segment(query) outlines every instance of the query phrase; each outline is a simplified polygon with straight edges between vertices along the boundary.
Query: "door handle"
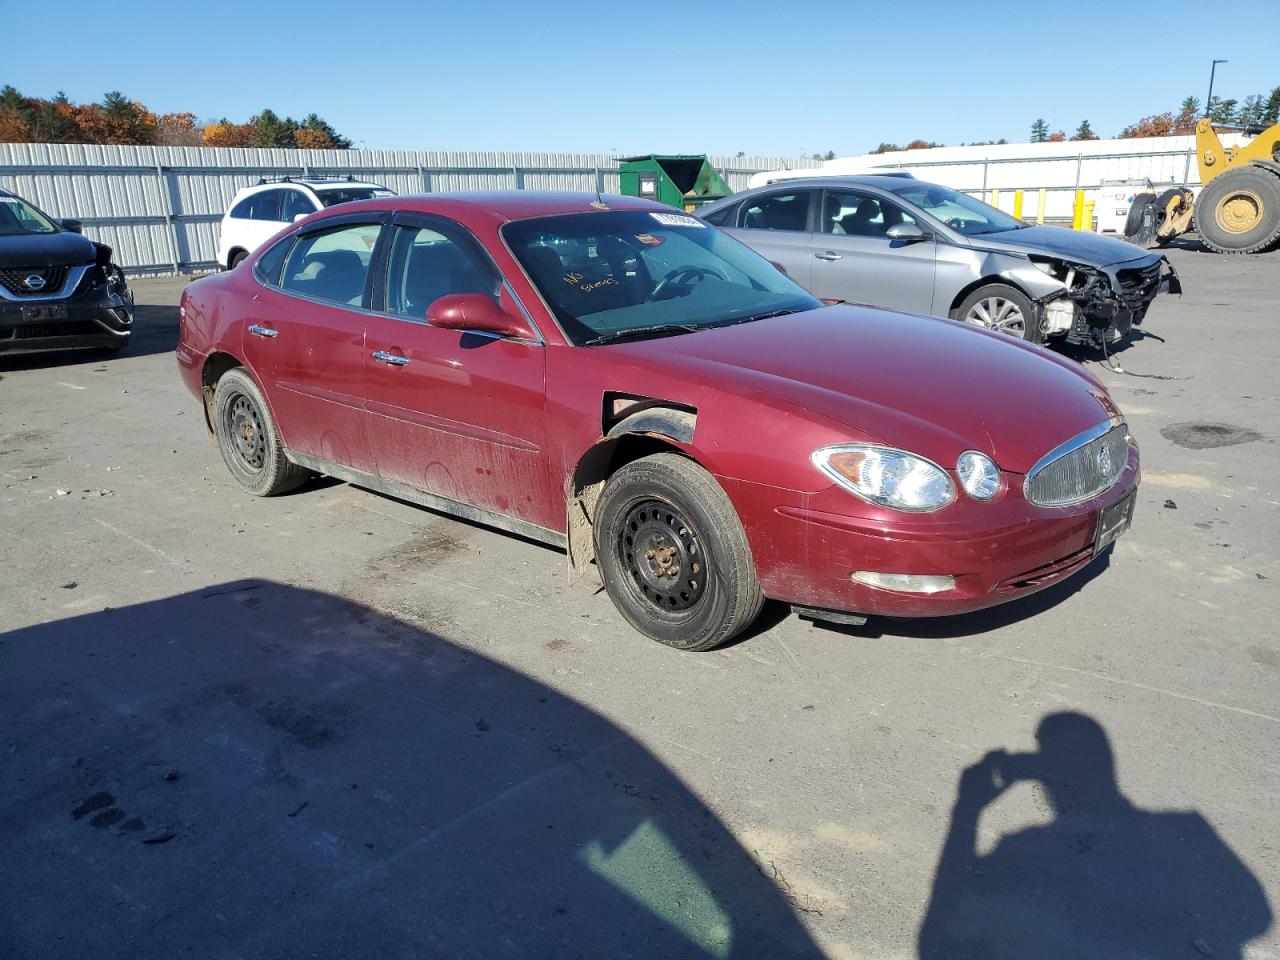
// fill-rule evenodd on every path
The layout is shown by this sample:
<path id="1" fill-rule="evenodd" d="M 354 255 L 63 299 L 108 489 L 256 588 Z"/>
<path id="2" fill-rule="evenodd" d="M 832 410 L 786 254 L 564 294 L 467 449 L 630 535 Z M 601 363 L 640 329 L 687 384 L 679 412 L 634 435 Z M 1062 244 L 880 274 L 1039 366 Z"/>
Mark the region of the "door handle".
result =
<path id="1" fill-rule="evenodd" d="M 841 259 L 843 256 L 832 251 L 824 251 L 826 252 L 815 253 L 816 258 L 826 261 L 835 261 Z"/>
<path id="2" fill-rule="evenodd" d="M 383 351 L 375 351 L 371 355 L 374 360 L 383 363 L 396 366 L 404 366 L 409 364 L 410 359 L 404 356 L 390 353 Z"/>
<path id="3" fill-rule="evenodd" d="M 247 328 L 248 333 L 257 336 L 270 339 L 278 336 L 279 331 L 273 328 L 267 327 L 261 325 L 253 324 Z"/>

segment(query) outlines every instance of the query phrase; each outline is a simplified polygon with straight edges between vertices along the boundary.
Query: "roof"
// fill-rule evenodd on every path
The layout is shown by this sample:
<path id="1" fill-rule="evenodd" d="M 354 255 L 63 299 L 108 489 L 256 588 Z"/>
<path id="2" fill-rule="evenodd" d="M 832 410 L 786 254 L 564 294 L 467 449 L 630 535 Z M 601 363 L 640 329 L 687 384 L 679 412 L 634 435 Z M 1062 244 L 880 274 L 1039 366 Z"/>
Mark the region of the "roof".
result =
<path id="1" fill-rule="evenodd" d="M 604 194 L 531 190 L 447 192 L 389 197 L 343 205 L 343 209 L 349 210 L 360 204 L 375 204 L 384 209 L 428 212 L 448 207 L 463 207 L 492 214 L 503 220 L 511 220 L 560 214 L 602 212 L 596 204 L 603 201 L 609 211 L 636 210 L 654 210 L 676 213 L 680 212 L 669 206 L 645 199 Z"/>
<path id="2" fill-rule="evenodd" d="M 860 184 L 880 187 L 885 189 L 902 188 L 902 180 L 915 180 L 914 176 L 905 171 L 900 173 L 895 171 L 878 174 L 853 174 L 822 176 L 808 176 L 792 178 L 782 177 L 769 181 L 768 186 L 774 186 L 782 183 L 809 186 L 821 186 L 835 184 Z M 762 186 L 751 189 L 763 189 Z"/>

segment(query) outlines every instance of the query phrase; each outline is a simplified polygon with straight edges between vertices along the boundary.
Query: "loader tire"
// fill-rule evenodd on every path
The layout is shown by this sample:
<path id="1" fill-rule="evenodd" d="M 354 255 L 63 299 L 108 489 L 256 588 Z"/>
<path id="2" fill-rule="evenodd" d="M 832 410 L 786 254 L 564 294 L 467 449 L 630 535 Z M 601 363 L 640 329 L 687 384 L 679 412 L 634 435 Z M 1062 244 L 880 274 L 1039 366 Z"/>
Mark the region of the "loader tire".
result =
<path id="1" fill-rule="evenodd" d="M 1156 198 L 1151 194 L 1140 194 L 1133 200 L 1125 225 L 1125 239 L 1144 249 L 1151 246 L 1155 239 L 1157 227 L 1157 215 Z"/>
<path id="2" fill-rule="evenodd" d="M 1195 227 L 1205 245 L 1216 252 L 1226 254 L 1244 254 L 1264 251 L 1280 238 L 1280 178 L 1263 167 L 1248 166 L 1225 171 L 1212 179 L 1201 191 L 1195 202 Z"/>

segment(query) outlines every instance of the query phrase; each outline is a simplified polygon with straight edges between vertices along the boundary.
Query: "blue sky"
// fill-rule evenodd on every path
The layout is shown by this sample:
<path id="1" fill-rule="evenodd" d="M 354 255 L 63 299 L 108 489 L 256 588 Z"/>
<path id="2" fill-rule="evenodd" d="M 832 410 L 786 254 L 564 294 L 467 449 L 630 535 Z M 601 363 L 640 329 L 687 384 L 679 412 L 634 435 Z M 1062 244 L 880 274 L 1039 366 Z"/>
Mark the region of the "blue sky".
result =
<path id="1" fill-rule="evenodd" d="M 65 0 L 57 5 L 56 42 L 5 46 L 0 78 L 31 95 L 51 96 L 61 88 L 74 100 L 95 100 L 114 88 L 160 112 L 192 111 L 202 118 L 244 119 L 266 107 L 297 117 L 316 111 L 360 146 L 400 148 L 597 152 L 666 151 L 787 155 L 833 150 L 842 155 L 919 137 L 947 143 L 1000 138 L 1023 141 L 1035 116 L 1070 134 L 1086 117 L 1100 135 L 1111 135 L 1138 117 L 1174 108 L 1188 93 L 1204 99 L 1211 57 L 1225 57 L 1214 92 L 1236 99 L 1280 85 L 1280 1 L 1241 3 L 936 3 L 694 2 L 404 2 L 174 4 L 140 0 L 111 7 Z M 13 24 L 20 0 L 0 0 L 0 20 Z"/>

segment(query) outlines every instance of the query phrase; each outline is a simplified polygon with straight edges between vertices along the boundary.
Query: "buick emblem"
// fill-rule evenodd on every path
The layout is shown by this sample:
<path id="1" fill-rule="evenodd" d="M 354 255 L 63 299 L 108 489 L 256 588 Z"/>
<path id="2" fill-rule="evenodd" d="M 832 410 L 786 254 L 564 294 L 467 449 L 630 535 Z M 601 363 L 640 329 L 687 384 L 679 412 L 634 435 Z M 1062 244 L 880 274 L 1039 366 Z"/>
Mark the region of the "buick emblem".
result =
<path id="1" fill-rule="evenodd" d="M 27 276 L 24 280 L 24 284 L 29 290 L 36 291 L 42 290 L 46 286 L 46 281 L 42 276 L 35 274 Z"/>
<path id="2" fill-rule="evenodd" d="M 1097 455 L 1097 466 L 1102 476 L 1109 476 L 1112 469 L 1112 459 L 1110 451 L 1108 447 L 1104 445 L 1099 447 Z"/>

